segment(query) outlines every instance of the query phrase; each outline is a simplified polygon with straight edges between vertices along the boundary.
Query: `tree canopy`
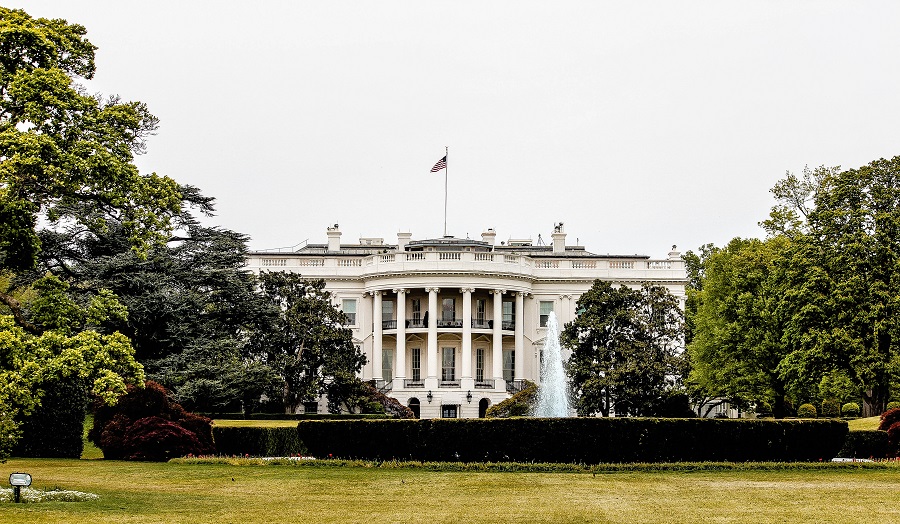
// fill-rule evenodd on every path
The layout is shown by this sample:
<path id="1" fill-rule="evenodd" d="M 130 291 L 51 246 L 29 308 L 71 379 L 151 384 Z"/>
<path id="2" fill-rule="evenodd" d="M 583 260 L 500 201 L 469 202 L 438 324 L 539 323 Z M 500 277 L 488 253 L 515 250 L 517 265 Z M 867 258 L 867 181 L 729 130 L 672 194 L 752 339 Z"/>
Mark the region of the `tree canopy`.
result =
<path id="1" fill-rule="evenodd" d="M 683 332 L 683 316 L 677 300 L 667 289 L 646 284 L 640 289 L 636 290 L 623 286 L 615 288 L 608 282 L 597 280 L 590 289 L 580 297 L 577 306 L 580 312 L 575 320 L 565 325 L 561 337 L 562 343 L 573 351 L 566 367 L 573 391 L 573 403 L 579 415 L 587 416 L 600 413 L 607 417 L 614 408 L 616 415 L 627 414 L 641 416 L 657 414 L 673 384 Z"/>

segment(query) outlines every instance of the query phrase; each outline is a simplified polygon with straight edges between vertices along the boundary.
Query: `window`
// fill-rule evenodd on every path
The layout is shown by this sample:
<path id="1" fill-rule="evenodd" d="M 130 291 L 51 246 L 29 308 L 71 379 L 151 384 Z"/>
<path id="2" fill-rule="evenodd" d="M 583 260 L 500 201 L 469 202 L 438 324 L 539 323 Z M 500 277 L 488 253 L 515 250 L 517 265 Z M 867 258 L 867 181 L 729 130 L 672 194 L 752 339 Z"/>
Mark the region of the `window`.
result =
<path id="1" fill-rule="evenodd" d="M 442 381 L 455 381 L 455 348 L 449 347 L 444 347 L 442 350 Z"/>
<path id="2" fill-rule="evenodd" d="M 458 405 L 442 405 L 442 418 L 458 418 Z"/>
<path id="3" fill-rule="evenodd" d="M 486 299 L 476 299 L 476 310 L 475 319 L 478 325 L 484 325 L 485 323 Z"/>
<path id="4" fill-rule="evenodd" d="M 484 370 L 485 350 L 482 348 L 477 348 L 476 351 L 476 355 L 475 378 L 476 382 L 484 382 Z"/>
<path id="5" fill-rule="evenodd" d="M 412 302 L 412 320 L 414 325 L 419 325 L 421 322 L 421 303 L 420 299 L 412 299 L 411 304 Z"/>
<path id="6" fill-rule="evenodd" d="M 411 377 L 413 381 L 421 381 L 421 348 L 411 348 Z"/>
<path id="7" fill-rule="evenodd" d="M 383 380 L 387 383 L 391 382 L 392 378 L 393 356 L 393 350 L 389 349 L 382 349 L 382 376 Z"/>
<path id="8" fill-rule="evenodd" d="M 540 327 L 546 327 L 549 320 L 550 313 L 552 313 L 554 309 L 554 305 L 553 301 L 540 301 L 539 305 L 540 311 Z"/>
<path id="9" fill-rule="evenodd" d="M 303 405 L 304 409 L 304 413 L 309 414 L 316 414 L 318 411 L 318 402 L 313 401 L 311 402 L 304 402 Z"/>
<path id="10" fill-rule="evenodd" d="M 394 302 L 390 301 L 382 301 L 382 321 L 387 322 L 393 320 L 394 310 Z"/>
<path id="11" fill-rule="evenodd" d="M 502 304 L 502 325 L 503 329 L 512 329 L 515 324 L 515 302 L 509 301 L 503 301 Z"/>
<path id="12" fill-rule="evenodd" d="M 442 321 L 455 321 L 455 299 L 451 298 L 445 298 L 442 302 Z"/>
<path id="13" fill-rule="evenodd" d="M 354 326 L 356 325 L 356 313 L 357 301 L 354 299 L 344 299 L 342 302 L 342 310 L 347 317 L 347 325 Z"/>
<path id="14" fill-rule="evenodd" d="M 515 350 L 503 350 L 503 377 L 505 381 L 510 382 L 514 380 L 515 360 Z"/>

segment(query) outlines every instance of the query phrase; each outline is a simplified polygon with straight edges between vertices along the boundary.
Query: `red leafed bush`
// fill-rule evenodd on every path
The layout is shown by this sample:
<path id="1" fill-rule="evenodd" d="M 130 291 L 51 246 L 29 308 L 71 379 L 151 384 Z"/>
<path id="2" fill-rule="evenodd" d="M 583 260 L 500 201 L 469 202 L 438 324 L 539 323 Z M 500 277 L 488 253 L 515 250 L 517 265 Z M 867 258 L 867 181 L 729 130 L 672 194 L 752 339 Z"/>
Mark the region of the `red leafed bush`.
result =
<path id="1" fill-rule="evenodd" d="M 152 461 L 166 461 L 172 458 L 180 457 L 197 452 L 202 447 L 195 433 L 173 422 L 157 416 L 150 416 L 136 421 L 130 425 L 126 431 L 122 440 L 124 459 L 129 460 Z"/>
<path id="2" fill-rule="evenodd" d="M 878 429 L 887 431 L 892 426 L 896 423 L 900 421 L 900 408 L 895 408 L 886 411 L 881 415 L 880 422 Z"/>
<path id="3" fill-rule="evenodd" d="M 156 382 L 148 381 L 143 389 L 129 386 L 127 394 L 120 399 L 116 406 L 107 406 L 100 403 L 95 404 L 94 425 L 87 437 L 100 448 L 107 459 L 163 461 L 173 457 L 191 454 L 200 455 L 214 453 L 211 420 L 185 411 L 179 404 L 172 402 L 165 388 Z"/>

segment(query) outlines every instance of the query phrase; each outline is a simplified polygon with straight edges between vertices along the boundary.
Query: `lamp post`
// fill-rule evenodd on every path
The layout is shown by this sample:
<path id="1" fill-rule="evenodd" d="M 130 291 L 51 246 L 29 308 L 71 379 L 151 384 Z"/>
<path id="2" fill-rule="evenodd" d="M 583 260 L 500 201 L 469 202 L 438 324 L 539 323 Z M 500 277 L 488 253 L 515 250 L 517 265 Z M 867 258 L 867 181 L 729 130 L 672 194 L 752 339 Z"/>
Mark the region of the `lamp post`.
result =
<path id="1" fill-rule="evenodd" d="M 16 504 L 20 502 L 20 492 L 21 488 L 30 486 L 32 482 L 32 478 L 30 474 L 26 473 L 20 473 L 16 472 L 9 475 L 9 484 L 14 487 L 14 495 Z"/>

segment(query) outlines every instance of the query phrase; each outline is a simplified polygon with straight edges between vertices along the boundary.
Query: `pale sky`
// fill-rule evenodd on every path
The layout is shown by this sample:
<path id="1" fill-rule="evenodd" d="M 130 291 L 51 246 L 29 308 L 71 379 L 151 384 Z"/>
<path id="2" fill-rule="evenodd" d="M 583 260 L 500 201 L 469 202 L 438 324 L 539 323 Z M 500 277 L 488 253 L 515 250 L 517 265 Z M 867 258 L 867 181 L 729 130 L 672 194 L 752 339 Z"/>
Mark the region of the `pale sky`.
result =
<path id="1" fill-rule="evenodd" d="M 448 234 L 476 238 L 489 226 L 497 230 L 497 239 L 550 237 L 554 222 L 564 222 L 569 244 L 579 243 L 595 253 L 665 255 L 674 243 L 683 251 L 711 241 L 719 246 L 735 236 L 763 236 L 757 225 L 773 204 L 769 190 L 786 172 L 820 165 L 854 167 L 900 154 L 900 2 L 799 1 L 703 2 L 503 1 L 258 2 L 7 0 L 2 5 L 24 8 L 29 14 L 81 23 L 97 50 L 97 73 L 88 90 L 145 102 L 162 123 L 137 166 L 196 186 L 217 199 L 217 218 L 207 222 L 249 234 L 253 250 L 326 241 L 325 226 L 339 222 L 345 244 L 365 235 L 395 242 L 397 231 L 411 231 L 416 239 L 442 236 L 444 218 L 444 175 L 429 171 L 449 147 Z"/>

